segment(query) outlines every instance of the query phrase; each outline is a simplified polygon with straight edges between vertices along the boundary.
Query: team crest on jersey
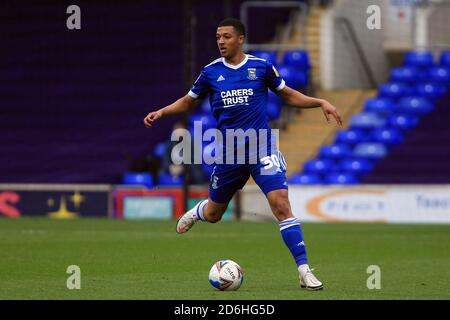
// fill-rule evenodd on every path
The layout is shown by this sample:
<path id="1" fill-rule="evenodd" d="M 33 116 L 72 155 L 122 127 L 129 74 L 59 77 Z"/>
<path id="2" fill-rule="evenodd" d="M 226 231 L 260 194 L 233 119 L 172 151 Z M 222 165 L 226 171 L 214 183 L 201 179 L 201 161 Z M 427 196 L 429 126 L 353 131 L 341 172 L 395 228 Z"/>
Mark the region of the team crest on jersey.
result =
<path id="1" fill-rule="evenodd" d="M 256 70 L 256 68 L 248 68 L 248 79 L 253 80 L 257 79 Z"/>

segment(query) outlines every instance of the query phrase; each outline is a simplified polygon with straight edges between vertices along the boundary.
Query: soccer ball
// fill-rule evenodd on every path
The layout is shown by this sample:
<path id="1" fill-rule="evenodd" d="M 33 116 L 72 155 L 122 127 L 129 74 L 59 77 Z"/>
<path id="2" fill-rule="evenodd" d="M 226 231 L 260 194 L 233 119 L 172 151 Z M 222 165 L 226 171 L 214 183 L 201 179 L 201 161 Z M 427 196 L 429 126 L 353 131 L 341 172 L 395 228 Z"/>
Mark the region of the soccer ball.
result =
<path id="1" fill-rule="evenodd" d="M 243 284 L 244 276 L 241 267 L 235 262 L 231 260 L 220 260 L 215 263 L 210 270 L 209 275 L 209 281 L 212 286 L 217 289 L 222 291 L 226 291 L 237 290 Z"/>

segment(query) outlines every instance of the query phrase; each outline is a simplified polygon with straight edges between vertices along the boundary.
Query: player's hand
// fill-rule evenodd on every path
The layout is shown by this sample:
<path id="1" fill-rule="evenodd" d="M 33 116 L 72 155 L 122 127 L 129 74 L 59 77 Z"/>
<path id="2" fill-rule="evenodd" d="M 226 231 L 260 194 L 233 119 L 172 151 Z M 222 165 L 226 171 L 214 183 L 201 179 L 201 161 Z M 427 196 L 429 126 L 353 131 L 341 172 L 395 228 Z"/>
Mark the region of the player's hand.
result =
<path id="1" fill-rule="evenodd" d="M 325 100 L 324 100 L 322 104 L 321 103 L 321 108 L 328 123 L 330 123 L 330 115 L 334 117 L 334 118 L 338 124 L 338 125 L 342 127 L 343 124 L 342 119 L 336 108 L 332 104 Z"/>
<path id="2" fill-rule="evenodd" d="M 149 113 L 144 119 L 144 125 L 147 127 L 145 128 L 150 128 L 156 120 L 160 119 L 162 117 L 162 113 L 159 109 L 158 111 L 152 112 Z"/>

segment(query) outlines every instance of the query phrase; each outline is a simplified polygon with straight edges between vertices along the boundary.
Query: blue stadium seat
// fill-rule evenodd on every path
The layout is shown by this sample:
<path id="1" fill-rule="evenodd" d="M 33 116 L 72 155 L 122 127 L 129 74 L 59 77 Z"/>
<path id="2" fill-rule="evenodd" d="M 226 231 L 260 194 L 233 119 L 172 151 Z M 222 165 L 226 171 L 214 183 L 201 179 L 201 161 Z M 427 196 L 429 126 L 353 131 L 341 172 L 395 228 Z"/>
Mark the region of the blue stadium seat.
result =
<path id="1" fill-rule="evenodd" d="M 381 115 L 388 115 L 392 114 L 394 105 L 394 101 L 393 101 L 389 98 L 381 98 L 377 97 L 379 98 L 371 98 L 367 100 L 364 107 L 364 111 L 369 112 L 373 112 L 377 113 Z"/>
<path id="2" fill-rule="evenodd" d="M 202 128 L 204 132 L 208 129 L 213 128 L 217 128 L 217 123 L 214 117 L 210 113 L 206 113 L 202 112 L 202 113 L 195 114 L 190 117 L 189 124 L 189 128 L 192 130 L 194 127 L 194 122 L 199 120 L 202 124 Z"/>
<path id="3" fill-rule="evenodd" d="M 406 53 L 404 61 L 404 65 L 406 66 L 427 67 L 433 66 L 434 62 L 433 54 L 429 51 L 414 51 Z"/>
<path id="4" fill-rule="evenodd" d="M 420 119 L 416 116 L 411 115 L 407 114 L 395 114 L 397 115 L 393 115 L 388 118 L 388 124 L 390 127 L 399 129 L 403 131 L 407 131 L 413 128 L 418 124 L 419 120 Z"/>
<path id="5" fill-rule="evenodd" d="M 298 89 L 307 87 L 308 82 L 307 73 L 303 70 L 283 65 L 278 68 L 279 75 L 283 78 L 288 86 L 295 89 Z"/>
<path id="6" fill-rule="evenodd" d="M 417 68 L 413 67 L 399 67 L 397 68 L 393 68 L 391 71 L 390 81 L 393 82 L 398 82 L 411 83 L 419 81 L 423 79 L 423 75 L 421 73 Z"/>
<path id="7" fill-rule="evenodd" d="M 335 170 L 335 166 L 333 162 L 333 161 L 326 159 L 316 159 L 312 160 L 306 161 L 303 168 L 305 173 L 312 173 L 319 174 L 329 172 Z"/>
<path id="8" fill-rule="evenodd" d="M 342 143 L 353 146 L 354 145 L 361 142 L 365 142 L 367 138 L 367 137 L 363 130 L 357 129 L 350 129 L 346 130 L 340 130 L 338 131 L 335 139 L 335 143 Z"/>
<path id="9" fill-rule="evenodd" d="M 381 85 L 379 89 L 379 97 L 385 97 L 395 99 L 397 99 L 410 94 L 411 90 L 408 86 L 403 83 L 399 82 L 389 82 Z"/>
<path id="10" fill-rule="evenodd" d="M 372 159 L 374 160 L 384 158 L 387 154 L 387 149 L 385 145 L 381 143 L 372 143 L 366 142 L 368 143 L 361 143 L 356 145 L 353 151 L 353 156 L 355 157 L 367 159 Z"/>
<path id="11" fill-rule="evenodd" d="M 435 101 L 441 98 L 445 94 L 447 90 L 445 85 L 439 83 L 425 82 L 426 83 L 421 83 L 416 85 L 415 88 L 415 93 L 419 96 L 426 98 L 432 101 Z"/>
<path id="12" fill-rule="evenodd" d="M 307 71 L 311 68 L 310 64 L 309 57 L 307 52 L 302 50 L 298 50 L 296 51 L 289 51 L 284 54 L 283 59 L 283 64 L 287 66 L 291 66 L 303 70 Z"/>
<path id="13" fill-rule="evenodd" d="M 332 173 L 325 175 L 324 180 L 326 184 L 337 184 L 350 185 L 354 185 L 359 183 L 357 176 L 351 173 Z"/>
<path id="14" fill-rule="evenodd" d="M 172 186 L 178 186 L 182 185 L 184 180 L 182 176 L 172 176 L 171 174 L 164 172 L 159 175 L 159 185 Z"/>
<path id="15" fill-rule="evenodd" d="M 395 107 L 395 112 L 399 114 L 408 114 L 421 116 L 427 114 L 433 110 L 433 104 L 429 102 L 426 98 L 415 96 L 411 96 L 402 98 Z"/>
<path id="16" fill-rule="evenodd" d="M 432 81 L 444 84 L 445 85 L 450 85 L 450 67 L 434 67 L 429 70 L 429 79 Z"/>
<path id="17" fill-rule="evenodd" d="M 352 152 L 352 150 L 348 145 L 344 144 L 335 144 L 331 145 L 321 146 L 319 153 L 319 157 L 322 159 L 329 159 L 336 160 L 343 159 L 350 156 Z"/>
<path id="18" fill-rule="evenodd" d="M 127 185 L 142 185 L 147 187 L 148 188 L 152 188 L 153 186 L 153 181 L 152 177 L 150 173 L 136 172 L 127 172 L 123 175 L 122 180 L 122 184 Z"/>
<path id="19" fill-rule="evenodd" d="M 311 173 L 296 173 L 289 178 L 288 181 L 289 184 L 298 185 L 310 185 L 321 184 L 322 182 L 320 175 Z"/>
<path id="20" fill-rule="evenodd" d="M 156 144 L 153 150 L 153 155 L 158 158 L 163 158 L 164 155 L 166 151 L 166 143 L 164 142 L 159 142 L 161 143 Z"/>
<path id="21" fill-rule="evenodd" d="M 450 51 L 443 51 L 441 54 L 439 62 L 441 67 L 442 66 L 450 67 Z"/>
<path id="22" fill-rule="evenodd" d="M 384 118 L 378 114 L 373 112 L 361 112 L 361 113 L 353 115 L 350 120 L 350 127 L 353 129 L 370 129 L 384 126 L 386 122 L 385 118 Z"/>
<path id="23" fill-rule="evenodd" d="M 351 159 L 346 159 L 341 162 L 340 167 L 341 171 L 358 175 L 364 174 L 372 171 L 374 166 L 372 162 L 371 161 L 366 159 L 353 158 Z"/>
<path id="24" fill-rule="evenodd" d="M 274 120 L 279 118 L 281 113 L 281 106 L 276 103 L 272 102 L 268 102 L 266 107 L 267 113 L 269 120 Z"/>
<path id="25" fill-rule="evenodd" d="M 402 143 L 404 139 L 403 133 L 400 130 L 392 128 L 378 128 L 380 129 L 375 129 L 372 133 L 371 137 L 372 136 L 371 140 L 375 142 L 379 142 L 389 146 L 396 145 Z"/>
<path id="26" fill-rule="evenodd" d="M 259 51 L 254 51 L 250 53 L 252 55 L 256 57 L 264 59 L 270 62 L 275 65 L 277 65 L 277 55 L 275 51 L 269 51 L 257 50 Z"/>

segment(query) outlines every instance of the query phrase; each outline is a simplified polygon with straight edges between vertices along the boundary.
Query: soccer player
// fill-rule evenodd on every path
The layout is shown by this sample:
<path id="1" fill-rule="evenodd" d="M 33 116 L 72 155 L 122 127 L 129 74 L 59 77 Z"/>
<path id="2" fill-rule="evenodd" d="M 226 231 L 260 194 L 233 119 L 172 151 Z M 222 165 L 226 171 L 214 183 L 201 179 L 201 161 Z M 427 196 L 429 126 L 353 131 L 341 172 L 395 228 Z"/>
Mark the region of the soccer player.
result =
<path id="1" fill-rule="evenodd" d="M 342 126 L 341 117 L 335 107 L 325 100 L 310 97 L 288 87 L 271 62 L 243 53 L 243 46 L 246 34 L 244 25 L 237 19 L 226 19 L 219 23 L 216 34 L 216 38 L 221 57 L 213 61 L 204 67 L 188 94 L 169 105 L 147 115 L 144 120 L 145 127 L 151 127 L 158 119 L 171 115 L 177 115 L 191 111 L 196 105 L 195 100 L 210 94 L 211 110 L 218 123 L 218 129 L 227 136 L 227 129 L 258 130 L 268 130 L 267 157 L 257 159 L 256 163 L 249 163 L 250 151 L 245 151 L 246 163 L 222 163 L 216 164 L 211 177 L 208 199 L 201 201 L 178 220 L 176 228 L 178 233 L 185 233 L 198 221 L 214 223 L 220 220 L 235 192 L 243 187 L 251 175 L 265 195 L 273 213 L 279 222 L 279 228 L 283 239 L 298 266 L 300 287 L 314 290 L 323 289 L 323 284 L 314 275 L 309 267 L 300 222 L 293 216 L 288 196 L 288 188 L 285 174 L 286 170 L 285 162 L 279 150 L 272 153 L 274 144 L 272 139 L 266 111 L 268 89 L 272 90 L 288 105 L 301 108 L 321 108 L 327 121 L 332 117 Z M 277 169 L 267 174 L 265 169 L 270 167 Z"/>

